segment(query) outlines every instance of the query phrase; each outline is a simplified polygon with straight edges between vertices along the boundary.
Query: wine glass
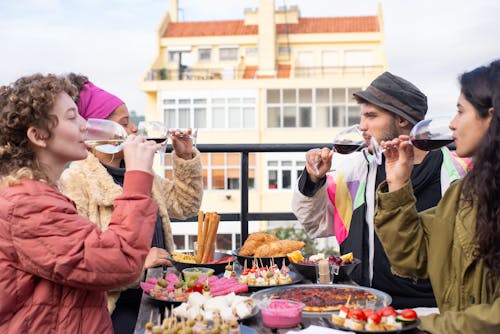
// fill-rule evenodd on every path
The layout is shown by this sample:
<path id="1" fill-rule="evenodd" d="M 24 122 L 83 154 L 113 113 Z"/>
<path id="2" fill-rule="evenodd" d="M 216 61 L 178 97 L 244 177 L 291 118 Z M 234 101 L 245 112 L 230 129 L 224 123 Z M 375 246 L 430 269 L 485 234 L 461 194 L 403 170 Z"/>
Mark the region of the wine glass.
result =
<path id="1" fill-rule="evenodd" d="M 119 124 L 111 120 L 88 118 L 84 135 L 84 141 L 88 147 L 93 148 L 104 153 L 113 154 L 122 150 L 122 144 L 128 135 L 124 128 Z"/>
<path id="2" fill-rule="evenodd" d="M 365 146 L 365 140 L 362 133 L 359 129 L 359 124 L 355 124 L 346 128 L 340 132 L 334 137 L 332 150 L 341 154 L 349 154 L 356 151 Z M 309 163 L 313 169 L 316 175 L 320 174 L 319 173 L 318 167 L 321 160 L 320 153 L 321 149 L 317 148 L 309 151 L 306 155 Z"/>
<path id="3" fill-rule="evenodd" d="M 138 130 L 137 134 L 147 138 L 147 140 L 152 140 L 162 145 L 162 147 L 166 146 L 169 136 L 169 130 L 162 122 L 156 121 L 141 121 L 138 125 Z"/>
<path id="4" fill-rule="evenodd" d="M 454 142 L 452 131 L 449 127 L 452 119 L 448 116 L 439 116 L 434 118 L 425 119 L 415 124 L 409 135 L 409 143 L 420 150 L 427 151 L 435 150 Z M 375 159 L 378 164 L 382 164 L 382 154 L 385 150 L 372 136 L 370 140 L 373 150 Z"/>

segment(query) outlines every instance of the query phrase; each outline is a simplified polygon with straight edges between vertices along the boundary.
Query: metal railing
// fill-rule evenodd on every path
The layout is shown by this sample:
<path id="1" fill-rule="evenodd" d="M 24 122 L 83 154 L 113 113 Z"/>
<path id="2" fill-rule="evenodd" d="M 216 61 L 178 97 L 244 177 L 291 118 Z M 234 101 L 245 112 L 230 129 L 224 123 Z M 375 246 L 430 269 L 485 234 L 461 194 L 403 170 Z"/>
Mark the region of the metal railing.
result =
<path id="1" fill-rule="evenodd" d="M 252 213 L 248 211 L 248 206 L 249 154 L 257 152 L 261 153 L 274 152 L 305 152 L 312 148 L 325 147 L 331 146 L 331 143 L 290 144 L 279 144 L 272 143 L 268 144 L 198 144 L 197 149 L 203 153 L 241 153 L 241 185 L 240 190 L 241 194 L 240 213 L 219 213 L 221 221 L 240 221 L 241 227 L 241 244 L 248 238 L 248 221 L 268 220 L 270 221 L 283 220 L 296 220 L 295 215 L 291 212 L 256 212 Z M 197 217 L 193 217 L 182 221 L 193 222 L 197 222 Z M 169 146 L 166 151 L 171 153 L 171 146 Z M 172 222 L 182 222 L 180 220 L 172 219 Z"/>
<path id="2" fill-rule="evenodd" d="M 245 68 L 234 67 L 218 68 L 207 68 L 185 67 L 178 69 L 169 69 L 165 68 L 149 70 L 146 77 L 146 81 L 168 80 L 169 81 L 194 80 L 227 80 L 248 79 L 252 80 L 258 78 L 256 69 L 245 74 Z M 343 77 L 347 75 L 367 75 L 377 73 L 381 73 L 384 67 L 381 65 L 374 65 L 371 66 L 291 66 L 288 75 L 281 77 L 285 79 L 296 78 L 314 78 L 337 77 Z M 272 70 L 276 71 L 276 79 L 281 78 L 278 74 L 279 67 Z"/>

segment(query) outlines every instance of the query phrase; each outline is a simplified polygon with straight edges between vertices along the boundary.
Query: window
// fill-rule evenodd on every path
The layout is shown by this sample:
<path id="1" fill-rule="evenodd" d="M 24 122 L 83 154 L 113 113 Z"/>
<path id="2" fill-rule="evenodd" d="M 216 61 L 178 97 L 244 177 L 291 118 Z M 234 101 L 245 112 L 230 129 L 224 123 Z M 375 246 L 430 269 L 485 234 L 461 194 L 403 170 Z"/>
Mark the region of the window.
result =
<path id="1" fill-rule="evenodd" d="M 294 187 L 305 165 L 304 158 L 296 154 L 292 154 L 293 158 L 290 158 L 290 152 L 287 157 L 281 153 L 277 153 L 270 157 L 266 164 L 267 174 L 267 188 L 270 190 L 289 190 Z"/>
<path id="2" fill-rule="evenodd" d="M 252 56 L 257 55 L 257 47 L 249 47 L 245 49 L 245 55 L 248 56 Z"/>
<path id="3" fill-rule="evenodd" d="M 266 91 L 267 128 L 287 128 L 302 127 L 307 128 L 316 127 L 320 128 L 335 127 L 341 127 L 353 124 L 359 121 L 359 108 L 356 102 L 352 97 L 352 93 L 361 88 L 318 88 L 314 89 L 271 89 Z"/>
<path id="4" fill-rule="evenodd" d="M 204 189 L 211 190 L 223 190 L 240 189 L 241 179 L 241 157 L 240 153 L 202 153 L 203 179 Z M 255 184 L 256 157 L 255 153 L 249 153 L 249 189 L 254 189 Z M 173 166 L 166 163 L 166 168 L 171 170 Z"/>
<path id="5" fill-rule="evenodd" d="M 211 48 L 199 48 L 198 51 L 198 60 L 201 61 L 210 61 L 211 59 Z"/>
<path id="6" fill-rule="evenodd" d="M 219 50 L 219 60 L 222 61 L 231 61 L 238 60 L 238 54 L 239 48 L 237 47 L 221 47 Z"/>
<path id="7" fill-rule="evenodd" d="M 278 49 L 278 55 L 290 55 L 291 53 L 291 48 L 288 46 L 279 46 Z"/>
<path id="8" fill-rule="evenodd" d="M 216 94 L 212 91 L 202 91 L 195 94 L 189 94 L 190 98 L 185 97 L 186 93 L 181 96 L 175 96 L 176 94 L 167 94 L 161 97 L 164 119 L 165 123 L 170 127 L 185 128 L 190 128 L 243 129 L 255 129 L 257 122 L 257 91 L 242 91 L 220 92 Z M 212 95 L 223 95 L 218 97 Z"/>
<path id="9" fill-rule="evenodd" d="M 168 62 L 173 62 L 177 63 L 179 59 L 179 52 L 169 51 L 168 54 Z"/>
<path id="10" fill-rule="evenodd" d="M 372 51 L 368 50 L 354 50 L 350 51 L 345 51 L 344 58 L 345 66 L 354 66 L 358 67 L 367 66 L 372 66 L 374 63 L 374 56 Z"/>

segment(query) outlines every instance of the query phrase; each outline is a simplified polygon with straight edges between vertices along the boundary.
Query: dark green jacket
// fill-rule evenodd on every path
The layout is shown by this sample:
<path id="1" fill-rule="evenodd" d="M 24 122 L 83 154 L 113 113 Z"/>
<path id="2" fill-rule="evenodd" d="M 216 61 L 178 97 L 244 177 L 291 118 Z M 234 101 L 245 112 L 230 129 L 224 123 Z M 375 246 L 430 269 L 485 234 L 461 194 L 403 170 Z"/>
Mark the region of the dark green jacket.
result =
<path id="1" fill-rule="evenodd" d="M 436 207 L 417 214 L 415 207 L 415 200 L 410 182 L 398 191 L 386 193 L 387 185 L 384 181 L 377 190 L 377 204 L 375 216 L 375 228 L 391 263 L 393 273 L 405 277 L 430 278 L 440 312 L 441 313 L 422 317 L 420 328 L 433 333 L 467 333 L 496 334 L 500 333 L 500 277 L 486 267 L 484 261 L 473 256 L 476 245 L 474 241 L 477 204 L 476 202 L 471 210 L 463 210 L 464 206 L 459 200 L 463 181 L 453 183 Z"/>

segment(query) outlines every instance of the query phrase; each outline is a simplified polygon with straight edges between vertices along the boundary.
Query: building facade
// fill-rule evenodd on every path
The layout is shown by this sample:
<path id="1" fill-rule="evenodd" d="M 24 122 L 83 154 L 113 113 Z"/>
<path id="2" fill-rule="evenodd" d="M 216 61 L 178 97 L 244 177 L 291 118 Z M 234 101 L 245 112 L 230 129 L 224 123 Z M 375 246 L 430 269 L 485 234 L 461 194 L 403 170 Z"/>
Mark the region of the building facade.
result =
<path id="1" fill-rule="evenodd" d="M 198 143 L 318 143 L 331 141 L 338 130 L 359 122 L 359 108 L 352 98 L 352 93 L 367 86 L 375 77 L 388 68 L 385 53 L 382 10 L 380 6 L 375 16 L 302 18 L 297 7 L 275 8 L 274 0 L 260 0 L 258 8 L 245 10 L 242 19 L 227 21 L 178 22 L 178 0 L 170 0 L 171 8 L 164 16 L 157 32 L 157 54 L 140 82 L 140 88 L 147 96 L 146 119 L 162 121 L 172 128 L 198 128 Z M 304 152 L 297 153 L 249 154 L 249 212 L 290 212 L 292 190 L 305 165 Z M 240 212 L 240 155 L 236 153 L 203 153 L 205 191 L 202 206 L 203 211 Z M 239 243 L 240 222 L 224 222 L 219 228 L 218 248 L 234 249 Z M 178 249 L 189 249 L 196 238 L 196 227 L 190 223 L 178 223 L 173 227 Z M 167 177 L 171 176 L 171 159 L 167 156 L 156 163 L 155 170 Z M 250 231 L 282 225 L 282 222 L 251 222 Z"/>

